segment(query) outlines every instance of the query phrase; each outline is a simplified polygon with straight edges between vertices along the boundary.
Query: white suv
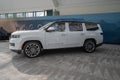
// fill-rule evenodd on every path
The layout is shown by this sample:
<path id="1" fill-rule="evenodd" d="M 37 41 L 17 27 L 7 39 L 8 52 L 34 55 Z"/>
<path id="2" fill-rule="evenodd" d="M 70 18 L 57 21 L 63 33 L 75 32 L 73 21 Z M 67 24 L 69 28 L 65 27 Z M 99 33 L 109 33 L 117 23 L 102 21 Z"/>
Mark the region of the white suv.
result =
<path id="1" fill-rule="evenodd" d="M 51 49 L 62 48 L 79 47 L 83 47 L 83 48 L 85 51 L 90 53 L 95 51 L 96 47 L 101 45 L 103 42 L 103 32 L 99 24 L 97 23 L 89 22 L 71 21 L 58 21 L 54 22 L 51 22 L 45 25 L 38 30 L 19 31 L 17 31 L 12 33 L 9 43 L 10 42 L 9 48 L 13 51 L 15 51 L 19 53 L 23 53 L 28 57 L 36 57 L 40 54 L 43 49 Z"/>

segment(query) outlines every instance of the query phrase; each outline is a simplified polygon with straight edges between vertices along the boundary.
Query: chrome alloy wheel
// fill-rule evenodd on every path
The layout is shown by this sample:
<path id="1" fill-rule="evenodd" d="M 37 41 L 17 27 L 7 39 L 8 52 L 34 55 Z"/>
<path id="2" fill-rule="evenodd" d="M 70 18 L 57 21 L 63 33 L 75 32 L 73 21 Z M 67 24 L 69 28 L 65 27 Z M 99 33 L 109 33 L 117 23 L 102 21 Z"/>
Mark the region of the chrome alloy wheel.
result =
<path id="1" fill-rule="evenodd" d="M 26 56 L 31 58 L 36 57 L 40 54 L 41 50 L 40 44 L 36 42 L 29 42 L 27 43 L 26 43 L 23 49 L 24 53 Z"/>

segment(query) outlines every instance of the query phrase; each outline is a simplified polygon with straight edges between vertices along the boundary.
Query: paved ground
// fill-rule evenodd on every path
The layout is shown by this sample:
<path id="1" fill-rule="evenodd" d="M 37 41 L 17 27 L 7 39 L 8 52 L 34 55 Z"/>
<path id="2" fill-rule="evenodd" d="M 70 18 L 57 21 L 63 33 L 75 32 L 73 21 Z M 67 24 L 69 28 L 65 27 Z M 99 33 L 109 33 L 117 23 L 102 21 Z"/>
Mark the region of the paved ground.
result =
<path id="1" fill-rule="evenodd" d="M 1 43 L 0 41 L 0 80 L 120 80 L 120 45 L 115 45 L 105 44 L 97 49 L 96 52 L 95 52 L 91 54 L 86 53 L 80 49 L 79 48 L 73 49 L 54 50 L 45 51 L 43 56 L 36 58 L 31 58 L 33 59 L 27 58 L 23 55 L 19 55 L 15 53 L 10 51 L 8 48 L 8 42 L 6 42 L 2 41 Z"/>

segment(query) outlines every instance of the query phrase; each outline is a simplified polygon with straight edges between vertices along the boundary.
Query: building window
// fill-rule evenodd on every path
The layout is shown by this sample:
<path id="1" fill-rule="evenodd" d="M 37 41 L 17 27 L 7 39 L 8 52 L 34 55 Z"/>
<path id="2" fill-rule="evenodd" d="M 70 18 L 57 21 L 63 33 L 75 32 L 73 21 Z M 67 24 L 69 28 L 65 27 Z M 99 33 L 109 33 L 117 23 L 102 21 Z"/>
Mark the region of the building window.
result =
<path id="1" fill-rule="evenodd" d="M 44 16 L 47 16 L 47 11 L 44 11 Z"/>
<path id="2" fill-rule="evenodd" d="M 10 13 L 8 14 L 7 15 L 8 18 L 13 18 L 15 16 L 11 13 Z"/>
<path id="3" fill-rule="evenodd" d="M 5 18 L 6 17 L 5 14 L 0 14 L 0 18 Z"/>
<path id="4" fill-rule="evenodd" d="M 53 16 L 53 10 L 46 10 L 47 16 Z"/>
<path id="5" fill-rule="evenodd" d="M 37 11 L 29 12 L 25 12 L 11 13 L 6 13 L 2 14 L 1 12 L 0 17 L 1 18 L 17 18 L 30 17 L 36 17 L 49 16 L 53 16 L 53 10 L 47 10 L 43 11 Z"/>
<path id="6" fill-rule="evenodd" d="M 42 12 L 36 12 L 36 17 L 44 16 L 44 12 L 40 11 Z"/>
<path id="7" fill-rule="evenodd" d="M 16 17 L 24 17 L 23 13 L 16 13 Z"/>
<path id="8" fill-rule="evenodd" d="M 33 17 L 33 12 L 28 12 L 27 14 L 26 12 L 26 17 Z"/>

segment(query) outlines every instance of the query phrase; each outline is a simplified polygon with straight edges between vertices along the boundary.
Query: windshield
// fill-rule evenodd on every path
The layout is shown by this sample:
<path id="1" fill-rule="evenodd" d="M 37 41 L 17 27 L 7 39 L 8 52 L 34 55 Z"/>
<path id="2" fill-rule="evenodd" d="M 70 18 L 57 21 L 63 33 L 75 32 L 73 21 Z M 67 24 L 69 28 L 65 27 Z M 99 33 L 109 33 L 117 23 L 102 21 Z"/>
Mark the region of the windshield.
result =
<path id="1" fill-rule="evenodd" d="M 55 22 L 50 22 L 48 23 L 38 29 L 43 29 L 44 27 L 44 29 L 48 27 L 50 25 L 54 23 Z"/>

